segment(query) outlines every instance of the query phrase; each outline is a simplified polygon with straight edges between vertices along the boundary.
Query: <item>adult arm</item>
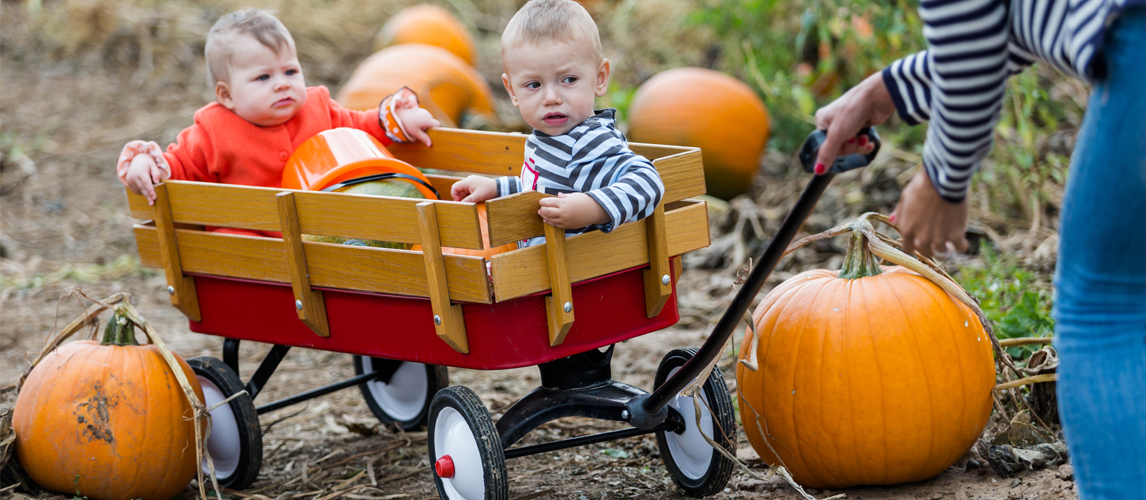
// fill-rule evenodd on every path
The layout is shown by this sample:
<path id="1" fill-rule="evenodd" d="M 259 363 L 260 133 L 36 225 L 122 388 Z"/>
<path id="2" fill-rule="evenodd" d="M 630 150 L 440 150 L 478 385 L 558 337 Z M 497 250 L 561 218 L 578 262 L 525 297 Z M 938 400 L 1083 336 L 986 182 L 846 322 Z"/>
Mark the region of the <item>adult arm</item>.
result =
<path id="1" fill-rule="evenodd" d="M 1008 47 L 1006 5 L 1000 0 L 922 1 L 920 8 L 929 49 L 894 62 L 878 76 L 892 104 L 902 119 L 911 124 L 930 121 L 923 159 L 924 171 L 905 188 L 894 217 L 899 221 L 905 247 L 926 254 L 945 251 L 952 246 L 961 252 L 967 245 L 963 236 L 967 213 L 966 195 L 972 175 L 991 148 L 994 128 L 1001 114 L 1006 78 L 1032 62 L 1018 47 Z M 847 126 L 835 133 L 837 137 L 851 137 L 868 121 L 877 124 L 886 105 L 867 110 L 854 101 L 861 96 L 847 95 L 817 114 L 817 122 L 822 128 L 836 123 Z M 830 165 L 832 151 L 826 143 L 820 160 Z M 864 83 L 874 87 L 875 74 Z"/>

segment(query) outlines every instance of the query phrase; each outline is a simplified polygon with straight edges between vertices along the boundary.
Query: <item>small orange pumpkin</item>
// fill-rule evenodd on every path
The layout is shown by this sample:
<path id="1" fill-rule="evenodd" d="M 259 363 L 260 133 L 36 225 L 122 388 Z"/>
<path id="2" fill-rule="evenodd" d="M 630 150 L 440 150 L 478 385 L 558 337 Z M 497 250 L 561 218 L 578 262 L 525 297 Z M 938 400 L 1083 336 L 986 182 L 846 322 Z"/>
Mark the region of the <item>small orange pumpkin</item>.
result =
<path id="1" fill-rule="evenodd" d="M 438 47 L 420 44 L 403 44 L 389 47 L 375 53 L 360 64 L 338 94 L 337 101 L 348 109 L 364 110 L 376 108 L 382 99 L 406 85 L 417 93 L 422 106 L 428 110 L 446 126 L 457 126 L 467 112 L 490 115 L 494 113 L 492 92 L 486 82 L 476 70 L 448 50 Z"/>
<path id="2" fill-rule="evenodd" d="M 701 147 L 708 195 L 729 199 L 747 192 L 758 169 L 759 158 L 767 143 L 769 132 L 769 117 L 763 102 L 749 86 L 726 74 L 703 68 L 677 68 L 660 73 L 642 84 L 633 97 L 628 114 L 630 141 Z"/>
<path id="3" fill-rule="evenodd" d="M 757 351 L 758 371 L 736 365 L 740 411 L 748 439 L 762 459 L 772 465 L 785 465 L 797 482 L 807 487 L 835 489 L 859 485 L 913 482 L 936 476 L 965 454 L 979 437 L 991 413 L 995 375 L 991 340 L 974 313 L 926 278 L 899 266 L 883 269 L 854 244 L 840 273 L 815 269 L 790 278 L 772 291 L 754 311 L 755 334 L 760 336 Z M 749 328 L 738 358 L 749 359 L 753 334 Z"/>
<path id="4" fill-rule="evenodd" d="M 377 37 L 375 47 L 379 50 L 392 45 L 415 43 L 437 46 L 448 50 L 470 65 L 474 65 L 476 53 L 473 40 L 466 28 L 448 11 L 440 6 L 429 4 L 421 4 L 405 8 L 384 24 Z"/>
<path id="5" fill-rule="evenodd" d="M 196 474 L 198 466 L 192 410 L 178 382 L 155 345 L 138 345 L 133 334 L 134 323 L 116 313 L 106 328 L 102 343 L 91 340 L 70 342 L 47 354 L 31 372 L 17 397 L 12 420 L 17 455 L 26 472 L 39 485 L 52 491 L 103 500 L 167 500 L 182 491 Z M 201 401 L 204 395 L 191 368 L 181 359 L 176 358 Z"/>

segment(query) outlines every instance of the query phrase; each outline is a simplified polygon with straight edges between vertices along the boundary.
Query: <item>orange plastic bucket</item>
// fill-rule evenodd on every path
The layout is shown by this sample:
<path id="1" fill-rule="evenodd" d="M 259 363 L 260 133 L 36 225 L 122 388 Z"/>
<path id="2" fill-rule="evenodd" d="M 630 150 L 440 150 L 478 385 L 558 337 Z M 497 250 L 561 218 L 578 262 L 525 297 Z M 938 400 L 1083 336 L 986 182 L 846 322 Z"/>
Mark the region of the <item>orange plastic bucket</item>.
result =
<path id="1" fill-rule="evenodd" d="M 381 174 L 396 174 L 394 178 L 410 181 L 428 199 L 435 200 L 440 199 L 429 180 L 417 169 L 393 156 L 378 140 L 363 131 L 350 128 L 336 128 L 318 133 L 298 147 L 288 160 L 283 172 L 282 188 L 319 191 L 369 176 Z"/>

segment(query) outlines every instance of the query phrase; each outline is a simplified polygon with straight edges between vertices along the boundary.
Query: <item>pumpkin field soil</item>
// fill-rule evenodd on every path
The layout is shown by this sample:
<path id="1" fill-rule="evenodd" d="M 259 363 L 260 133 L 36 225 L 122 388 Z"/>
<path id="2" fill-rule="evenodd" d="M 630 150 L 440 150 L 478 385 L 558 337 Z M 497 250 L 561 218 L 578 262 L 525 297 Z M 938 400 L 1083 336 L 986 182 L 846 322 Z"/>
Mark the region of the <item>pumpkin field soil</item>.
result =
<path id="1" fill-rule="evenodd" d="M 128 140 L 143 136 L 169 141 L 209 97 L 199 85 L 175 84 L 182 79 L 202 78 L 201 72 L 140 80 L 129 70 L 118 72 L 79 63 L 54 63 L 10 57 L 10 49 L 0 60 L 3 91 L 0 112 L 4 156 L 0 192 L 0 411 L 11 409 L 15 399 L 14 385 L 50 336 L 89 305 L 80 296 L 63 296 L 74 285 L 96 299 L 121 291 L 133 293 L 136 306 L 177 354 L 185 358 L 221 355 L 222 339 L 190 332 L 185 318 L 169 304 L 162 272 L 139 268 L 124 192 L 113 171 L 119 148 Z M 292 499 L 437 499 L 427 458 L 426 432 L 397 433 L 382 427 L 369 411 L 356 387 L 262 416 L 264 457 L 259 481 L 245 492 L 225 492 L 225 498 Z M 772 154 L 766 158 L 752 196 L 713 206 L 713 246 L 688 257 L 680 284 L 681 321 L 677 326 L 618 345 L 612 366 L 614 379 L 649 390 L 660 357 L 674 348 L 700 345 L 730 300 L 737 269 L 760 251 L 759 234 L 772 235 L 803 182 L 792 170 L 792 158 Z M 509 460 L 510 498 L 600 499 L 613 498 L 681 498 L 660 459 L 654 437 L 648 436 Z M 934 479 L 908 485 L 853 488 L 841 491 L 810 491 L 817 499 L 843 493 L 850 499 L 1076 498 L 1070 465 L 1001 478 L 987 468 L 966 467 L 969 455 Z M 864 171 L 840 176 L 804 229 L 815 233 L 870 209 L 889 213 L 907 166 L 886 161 Z M 257 399 L 264 403 L 353 375 L 350 355 L 293 349 Z M 540 382 L 535 367 L 504 371 L 450 370 L 450 383 L 474 389 L 495 417 Z M 766 290 L 799 271 L 815 267 L 838 267 L 844 242 L 819 242 L 787 258 L 769 282 Z M 800 498 L 781 478 L 758 479 L 739 469 L 718 499 Z M 536 443 L 613 429 L 609 423 L 566 418 L 531 433 L 525 443 Z M 269 347 L 246 342 L 241 351 L 241 373 L 248 378 Z M 737 455 L 756 476 L 768 473 L 740 432 Z M 73 496 L 0 488 L 0 497 L 63 499 Z M 731 349 L 720 363 L 730 390 L 736 390 Z M 194 498 L 191 487 L 180 498 Z"/>

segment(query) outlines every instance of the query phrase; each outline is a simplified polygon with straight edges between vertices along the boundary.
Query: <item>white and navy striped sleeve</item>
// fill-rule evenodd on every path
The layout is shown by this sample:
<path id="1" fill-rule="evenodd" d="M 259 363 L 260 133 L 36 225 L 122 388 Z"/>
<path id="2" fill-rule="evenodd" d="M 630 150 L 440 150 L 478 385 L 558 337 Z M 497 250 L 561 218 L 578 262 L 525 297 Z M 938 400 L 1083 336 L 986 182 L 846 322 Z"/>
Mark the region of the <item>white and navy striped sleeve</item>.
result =
<path id="1" fill-rule="evenodd" d="M 1008 77 L 1031 63 L 1031 58 L 1008 41 L 1008 8 L 1003 0 L 925 0 L 920 3 L 920 14 L 925 24 L 923 32 L 931 48 L 894 62 L 883 71 L 883 79 L 902 118 L 911 125 L 930 120 L 924 151 L 924 166 L 934 186 L 943 198 L 952 202 L 962 201 L 968 192 L 971 177 L 992 146 L 994 128 L 1000 118 L 1005 92 L 1005 82 Z"/>
<path id="2" fill-rule="evenodd" d="M 522 191 L 522 183 L 520 177 L 504 176 L 495 178 L 496 189 L 497 187 L 496 197 L 500 197 L 518 193 Z"/>
<path id="3" fill-rule="evenodd" d="M 586 193 L 596 201 L 608 214 L 610 222 L 596 227 L 604 232 L 610 232 L 621 224 L 642 219 L 652 214 L 664 195 L 664 186 L 658 172 L 649 160 L 629 150 L 623 135 L 610 126 L 588 127 L 574 142 L 569 168 L 577 174 L 573 179 L 575 190 Z"/>

